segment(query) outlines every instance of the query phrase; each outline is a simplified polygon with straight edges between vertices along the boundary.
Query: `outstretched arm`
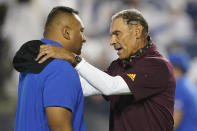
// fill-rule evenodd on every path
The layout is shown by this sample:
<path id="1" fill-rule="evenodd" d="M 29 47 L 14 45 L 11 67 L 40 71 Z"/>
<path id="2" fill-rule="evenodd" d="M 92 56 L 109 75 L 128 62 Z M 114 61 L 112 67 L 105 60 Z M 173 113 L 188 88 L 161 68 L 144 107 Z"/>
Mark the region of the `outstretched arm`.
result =
<path id="1" fill-rule="evenodd" d="M 120 95 L 131 94 L 131 92 L 128 86 L 122 77 L 118 76 L 111 76 L 104 72 L 98 69 L 90 64 L 84 60 L 82 60 L 76 67 L 76 69 L 83 78 L 84 78 L 92 85 L 103 94 L 106 95 Z"/>
<path id="2" fill-rule="evenodd" d="M 80 80 L 83 92 L 83 95 L 86 96 L 98 95 L 102 94 L 104 94 L 92 86 L 89 82 L 82 77 L 80 75 Z"/>
<path id="3" fill-rule="evenodd" d="M 105 95 L 109 95 L 126 94 L 131 94 L 131 92 L 128 86 L 122 77 L 118 76 L 111 76 L 104 72 L 98 69 L 90 64 L 84 60 L 81 60 L 83 61 L 79 63 L 76 68 L 81 76 L 86 80 L 89 84 L 90 85 L 100 92 Z M 66 60 L 75 66 L 77 63 L 75 60 L 75 54 L 57 46 L 51 45 L 42 45 L 40 49 L 40 54 L 39 54 L 37 59 L 40 59 L 41 56 L 45 54 L 45 56 L 40 60 L 40 64 L 41 63 L 51 57 L 59 59 L 63 59 Z M 82 85 L 84 90 L 85 89 L 86 89 L 90 87 L 91 86 L 87 86 L 87 87 Z"/>

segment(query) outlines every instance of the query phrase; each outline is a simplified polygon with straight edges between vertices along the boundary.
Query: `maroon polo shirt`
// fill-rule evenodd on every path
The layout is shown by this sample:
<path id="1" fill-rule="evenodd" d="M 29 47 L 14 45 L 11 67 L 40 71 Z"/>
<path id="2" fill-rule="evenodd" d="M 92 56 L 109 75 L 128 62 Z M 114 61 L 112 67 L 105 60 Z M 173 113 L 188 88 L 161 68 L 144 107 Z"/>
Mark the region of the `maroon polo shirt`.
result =
<path id="1" fill-rule="evenodd" d="M 170 63 L 157 51 L 154 45 L 150 48 L 146 49 L 142 55 L 132 60 L 126 68 L 123 68 L 121 64 L 121 60 L 113 61 L 108 69 L 107 73 L 113 76 L 119 75 L 124 79 L 131 91 L 132 95 L 118 95 L 108 96 L 107 98 L 110 102 L 110 131 L 172 131 L 174 122 L 173 119 L 174 95 L 176 85 L 172 67 Z"/>

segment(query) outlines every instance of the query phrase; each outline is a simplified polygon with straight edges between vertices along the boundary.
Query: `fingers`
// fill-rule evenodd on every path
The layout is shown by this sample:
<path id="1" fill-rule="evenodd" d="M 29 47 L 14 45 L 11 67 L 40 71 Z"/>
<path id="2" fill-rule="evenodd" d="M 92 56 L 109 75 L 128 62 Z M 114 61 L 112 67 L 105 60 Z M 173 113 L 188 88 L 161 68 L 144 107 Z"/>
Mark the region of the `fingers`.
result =
<path id="1" fill-rule="evenodd" d="M 70 59 L 70 55 L 69 54 L 73 55 L 72 54 L 72 52 L 71 54 L 68 50 L 67 52 L 64 48 L 59 47 L 55 45 L 41 45 L 40 47 L 40 51 L 36 59 L 36 61 L 40 61 L 37 63 L 42 63 L 48 59 L 48 58 L 53 57 L 51 58 L 62 59 L 66 59 L 64 60 Z"/>
<path id="2" fill-rule="evenodd" d="M 40 53 L 43 52 L 44 53 L 48 53 L 46 52 L 50 49 L 48 45 L 41 45 L 40 48 Z"/>
<path id="3" fill-rule="evenodd" d="M 52 55 L 48 54 L 46 55 L 40 59 L 38 63 L 42 63 L 51 57 L 51 56 Z"/>
<path id="4" fill-rule="evenodd" d="M 37 61 L 43 56 L 47 54 L 44 52 L 40 52 L 35 60 Z"/>
<path id="5" fill-rule="evenodd" d="M 41 44 L 40 49 L 49 48 L 50 45 L 42 45 Z"/>
<path id="6" fill-rule="evenodd" d="M 47 59 L 51 58 L 54 54 L 54 53 L 48 50 L 46 51 L 43 52 L 45 53 L 41 52 L 40 52 L 38 56 L 38 61 L 39 59 L 38 63 L 42 63 L 46 61 Z"/>
<path id="7" fill-rule="evenodd" d="M 38 63 L 42 63 L 49 58 L 50 55 L 47 54 L 50 54 L 50 50 L 47 49 L 49 48 L 49 45 L 42 45 L 40 46 L 40 51 L 36 59 L 35 60 L 38 61 L 39 60 L 39 62 Z M 43 58 L 40 60 L 39 59 L 41 58 L 42 56 Z M 43 57 L 44 56 L 44 57 Z"/>

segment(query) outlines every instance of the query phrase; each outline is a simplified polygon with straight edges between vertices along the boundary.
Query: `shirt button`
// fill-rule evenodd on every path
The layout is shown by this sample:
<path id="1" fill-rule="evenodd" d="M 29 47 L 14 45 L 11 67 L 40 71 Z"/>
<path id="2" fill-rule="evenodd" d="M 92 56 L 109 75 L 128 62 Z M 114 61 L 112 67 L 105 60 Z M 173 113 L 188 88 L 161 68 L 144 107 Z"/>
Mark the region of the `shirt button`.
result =
<path id="1" fill-rule="evenodd" d="M 146 78 L 148 78 L 148 75 L 146 74 L 143 76 Z"/>

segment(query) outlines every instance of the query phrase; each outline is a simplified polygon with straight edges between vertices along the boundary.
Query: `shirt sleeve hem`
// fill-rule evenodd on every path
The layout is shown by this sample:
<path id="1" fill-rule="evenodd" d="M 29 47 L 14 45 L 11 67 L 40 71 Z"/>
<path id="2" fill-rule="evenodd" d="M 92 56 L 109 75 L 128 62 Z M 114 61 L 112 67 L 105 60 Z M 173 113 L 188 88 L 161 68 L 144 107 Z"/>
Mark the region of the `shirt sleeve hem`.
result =
<path id="1" fill-rule="evenodd" d="M 66 108 L 72 112 L 74 111 L 74 108 L 68 105 L 64 105 L 52 104 L 47 104 L 49 105 L 44 105 L 45 108 L 50 107 L 59 107 Z"/>

